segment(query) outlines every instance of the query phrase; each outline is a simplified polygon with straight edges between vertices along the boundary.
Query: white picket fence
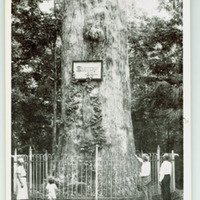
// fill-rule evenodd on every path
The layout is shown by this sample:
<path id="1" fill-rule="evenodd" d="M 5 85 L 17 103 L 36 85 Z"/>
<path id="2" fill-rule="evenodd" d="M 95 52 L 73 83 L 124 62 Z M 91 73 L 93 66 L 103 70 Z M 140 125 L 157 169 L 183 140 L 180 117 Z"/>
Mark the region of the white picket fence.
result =
<path id="1" fill-rule="evenodd" d="M 46 195 L 45 187 L 49 176 L 56 176 L 60 178 L 57 183 L 58 183 L 59 190 L 58 199 L 98 199 L 132 199 L 134 193 L 138 197 L 137 190 L 133 190 L 131 194 L 126 193 L 126 183 L 128 177 L 133 175 L 134 162 L 132 158 L 121 158 L 116 160 L 109 156 L 105 159 L 99 159 L 99 153 L 98 146 L 97 144 L 95 154 L 93 157 L 89 157 L 82 161 L 75 157 L 72 161 L 67 160 L 62 162 L 54 160 L 54 155 L 46 153 L 47 154 L 33 154 L 30 146 L 28 155 L 17 155 L 17 149 L 12 157 L 13 159 L 13 193 L 16 193 L 16 179 L 17 157 L 24 157 L 25 163 L 25 168 L 27 172 L 27 177 L 30 199 L 46 199 L 45 195 Z M 156 194 L 160 193 L 159 178 L 160 165 L 162 161 L 162 156 L 161 158 L 159 145 L 156 153 L 149 153 L 151 165 L 151 177 L 152 181 L 151 183 L 152 193 Z M 172 150 L 171 155 L 172 168 L 171 181 L 171 192 L 175 192 L 175 158 L 176 154 Z M 114 165 L 116 170 L 117 171 L 112 171 Z M 59 174 L 64 174 L 63 179 Z M 61 172 L 65 167 L 65 173 Z M 53 173 L 57 171 L 57 175 Z M 77 176 L 74 180 L 73 176 Z M 57 165 L 57 170 L 55 168 Z"/>

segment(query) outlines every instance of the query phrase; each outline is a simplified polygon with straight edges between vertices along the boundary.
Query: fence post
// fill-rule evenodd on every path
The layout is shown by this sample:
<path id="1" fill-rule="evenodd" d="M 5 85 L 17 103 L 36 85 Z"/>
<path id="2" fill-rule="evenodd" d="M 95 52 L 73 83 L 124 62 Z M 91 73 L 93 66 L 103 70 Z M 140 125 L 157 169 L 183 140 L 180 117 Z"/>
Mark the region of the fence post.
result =
<path id="1" fill-rule="evenodd" d="M 159 182 L 160 170 L 160 148 L 158 144 L 157 149 L 157 178 L 158 176 L 157 183 L 158 193 L 160 193 L 160 189 L 159 184 L 160 186 Z"/>
<path id="2" fill-rule="evenodd" d="M 171 191 L 174 192 L 175 190 L 175 156 L 174 151 L 173 149 L 171 153 L 172 161 L 172 172 L 171 176 L 172 178 L 171 187 Z"/>
<path id="3" fill-rule="evenodd" d="M 140 155 L 142 158 L 143 154 L 143 150 L 141 150 Z"/>
<path id="4" fill-rule="evenodd" d="M 96 161 L 95 166 L 96 170 L 94 171 L 96 171 L 95 176 L 96 174 L 95 181 L 95 200 L 98 200 L 98 144 L 96 144 L 96 148 L 95 161 Z"/>
<path id="5" fill-rule="evenodd" d="M 30 191 L 32 191 L 32 149 L 30 145 L 29 150 L 29 183 Z"/>
<path id="6" fill-rule="evenodd" d="M 13 184 L 14 188 L 12 189 L 14 189 L 14 193 L 16 194 L 17 186 L 17 179 L 16 175 L 17 165 L 17 149 L 15 149 L 14 154 L 14 163 L 13 178 Z"/>
<path id="7" fill-rule="evenodd" d="M 47 179 L 48 175 L 48 154 L 46 149 L 45 156 L 46 166 L 45 170 L 46 174 L 45 174 Z"/>

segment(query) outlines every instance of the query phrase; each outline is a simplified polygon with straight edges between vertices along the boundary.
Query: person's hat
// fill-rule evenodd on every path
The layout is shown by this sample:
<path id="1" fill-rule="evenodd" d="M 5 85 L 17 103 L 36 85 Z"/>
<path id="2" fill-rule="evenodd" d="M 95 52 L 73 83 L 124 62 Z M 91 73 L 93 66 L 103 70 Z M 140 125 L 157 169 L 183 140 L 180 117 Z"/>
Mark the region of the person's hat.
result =
<path id="1" fill-rule="evenodd" d="M 148 154 L 143 154 L 142 157 L 143 160 L 148 161 L 150 160 L 148 159 L 150 159 Z"/>
<path id="2" fill-rule="evenodd" d="M 18 158 L 17 162 L 21 164 L 24 163 L 24 159 L 21 157 L 19 158 Z"/>
<path id="3" fill-rule="evenodd" d="M 168 153 L 164 153 L 163 158 L 167 160 L 169 160 L 170 156 Z"/>

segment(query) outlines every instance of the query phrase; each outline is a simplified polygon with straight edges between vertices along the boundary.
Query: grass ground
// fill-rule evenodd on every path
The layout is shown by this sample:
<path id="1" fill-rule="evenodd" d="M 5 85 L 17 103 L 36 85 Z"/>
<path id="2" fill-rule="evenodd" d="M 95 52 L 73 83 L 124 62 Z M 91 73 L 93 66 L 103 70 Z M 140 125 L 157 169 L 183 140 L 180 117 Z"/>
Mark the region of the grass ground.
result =
<path id="1" fill-rule="evenodd" d="M 183 200 L 183 190 L 179 190 L 177 189 L 176 191 L 171 194 L 171 200 Z M 162 199 L 161 195 L 157 195 L 153 196 L 152 200 L 162 200 Z"/>
<path id="2" fill-rule="evenodd" d="M 183 200 L 183 190 L 176 189 L 176 191 L 171 194 L 171 200 Z M 152 198 L 152 200 L 162 200 L 162 199 L 161 195 L 154 195 Z M 12 197 L 12 200 L 16 200 L 16 196 L 14 194 Z M 139 197 L 137 200 L 143 200 L 143 199 Z M 40 198 L 43 199 L 44 200 L 44 198 Z"/>

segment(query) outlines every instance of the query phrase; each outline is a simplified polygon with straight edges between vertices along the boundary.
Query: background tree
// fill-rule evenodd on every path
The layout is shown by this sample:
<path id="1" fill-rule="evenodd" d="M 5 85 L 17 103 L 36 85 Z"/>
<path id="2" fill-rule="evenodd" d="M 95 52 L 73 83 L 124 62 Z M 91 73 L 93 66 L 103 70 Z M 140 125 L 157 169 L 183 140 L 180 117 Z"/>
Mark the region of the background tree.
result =
<path id="1" fill-rule="evenodd" d="M 176 163 L 177 174 L 177 182 L 182 188 L 183 178 L 183 59 L 182 28 L 182 14 L 181 16 L 182 3 L 178 0 L 175 9 L 173 9 L 173 4 L 160 4 L 163 8 L 167 9 L 170 14 L 168 19 L 164 19 L 157 17 L 150 18 L 144 17 L 131 23 L 130 24 L 130 34 L 129 41 L 130 45 L 129 54 L 129 61 L 131 73 L 132 87 L 132 112 L 136 143 L 136 149 L 148 152 L 155 152 L 158 145 L 162 146 L 162 152 L 169 152 L 174 149 L 180 156 Z"/>
<path id="2" fill-rule="evenodd" d="M 34 1 L 29 0 L 25 1 L 12 1 L 12 149 L 17 148 L 20 153 L 27 153 L 30 144 L 36 152 L 48 150 L 50 152 L 52 151 L 53 127 L 53 118 L 55 111 L 53 114 L 53 105 L 55 108 L 55 103 L 60 101 L 60 91 L 59 87 L 60 83 L 60 56 L 57 57 L 56 62 L 54 59 L 56 39 L 56 32 L 61 29 L 58 29 L 59 23 L 51 13 L 47 14 L 42 13 L 38 5 L 43 1 Z M 59 111 L 60 107 L 58 106 L 57 111 L 58 109 L 57 119 L 59 119 Z M 54 89 L 54 83 L 57 82 L 58 87 Z M 56 63 L 57 76 L 55 76 L 55 65 Z M 59 48 L 57 48 L 57 53 L 59 56 Z M 56 93 L 58 93 L 57 98 L 54 98 Z"/>

